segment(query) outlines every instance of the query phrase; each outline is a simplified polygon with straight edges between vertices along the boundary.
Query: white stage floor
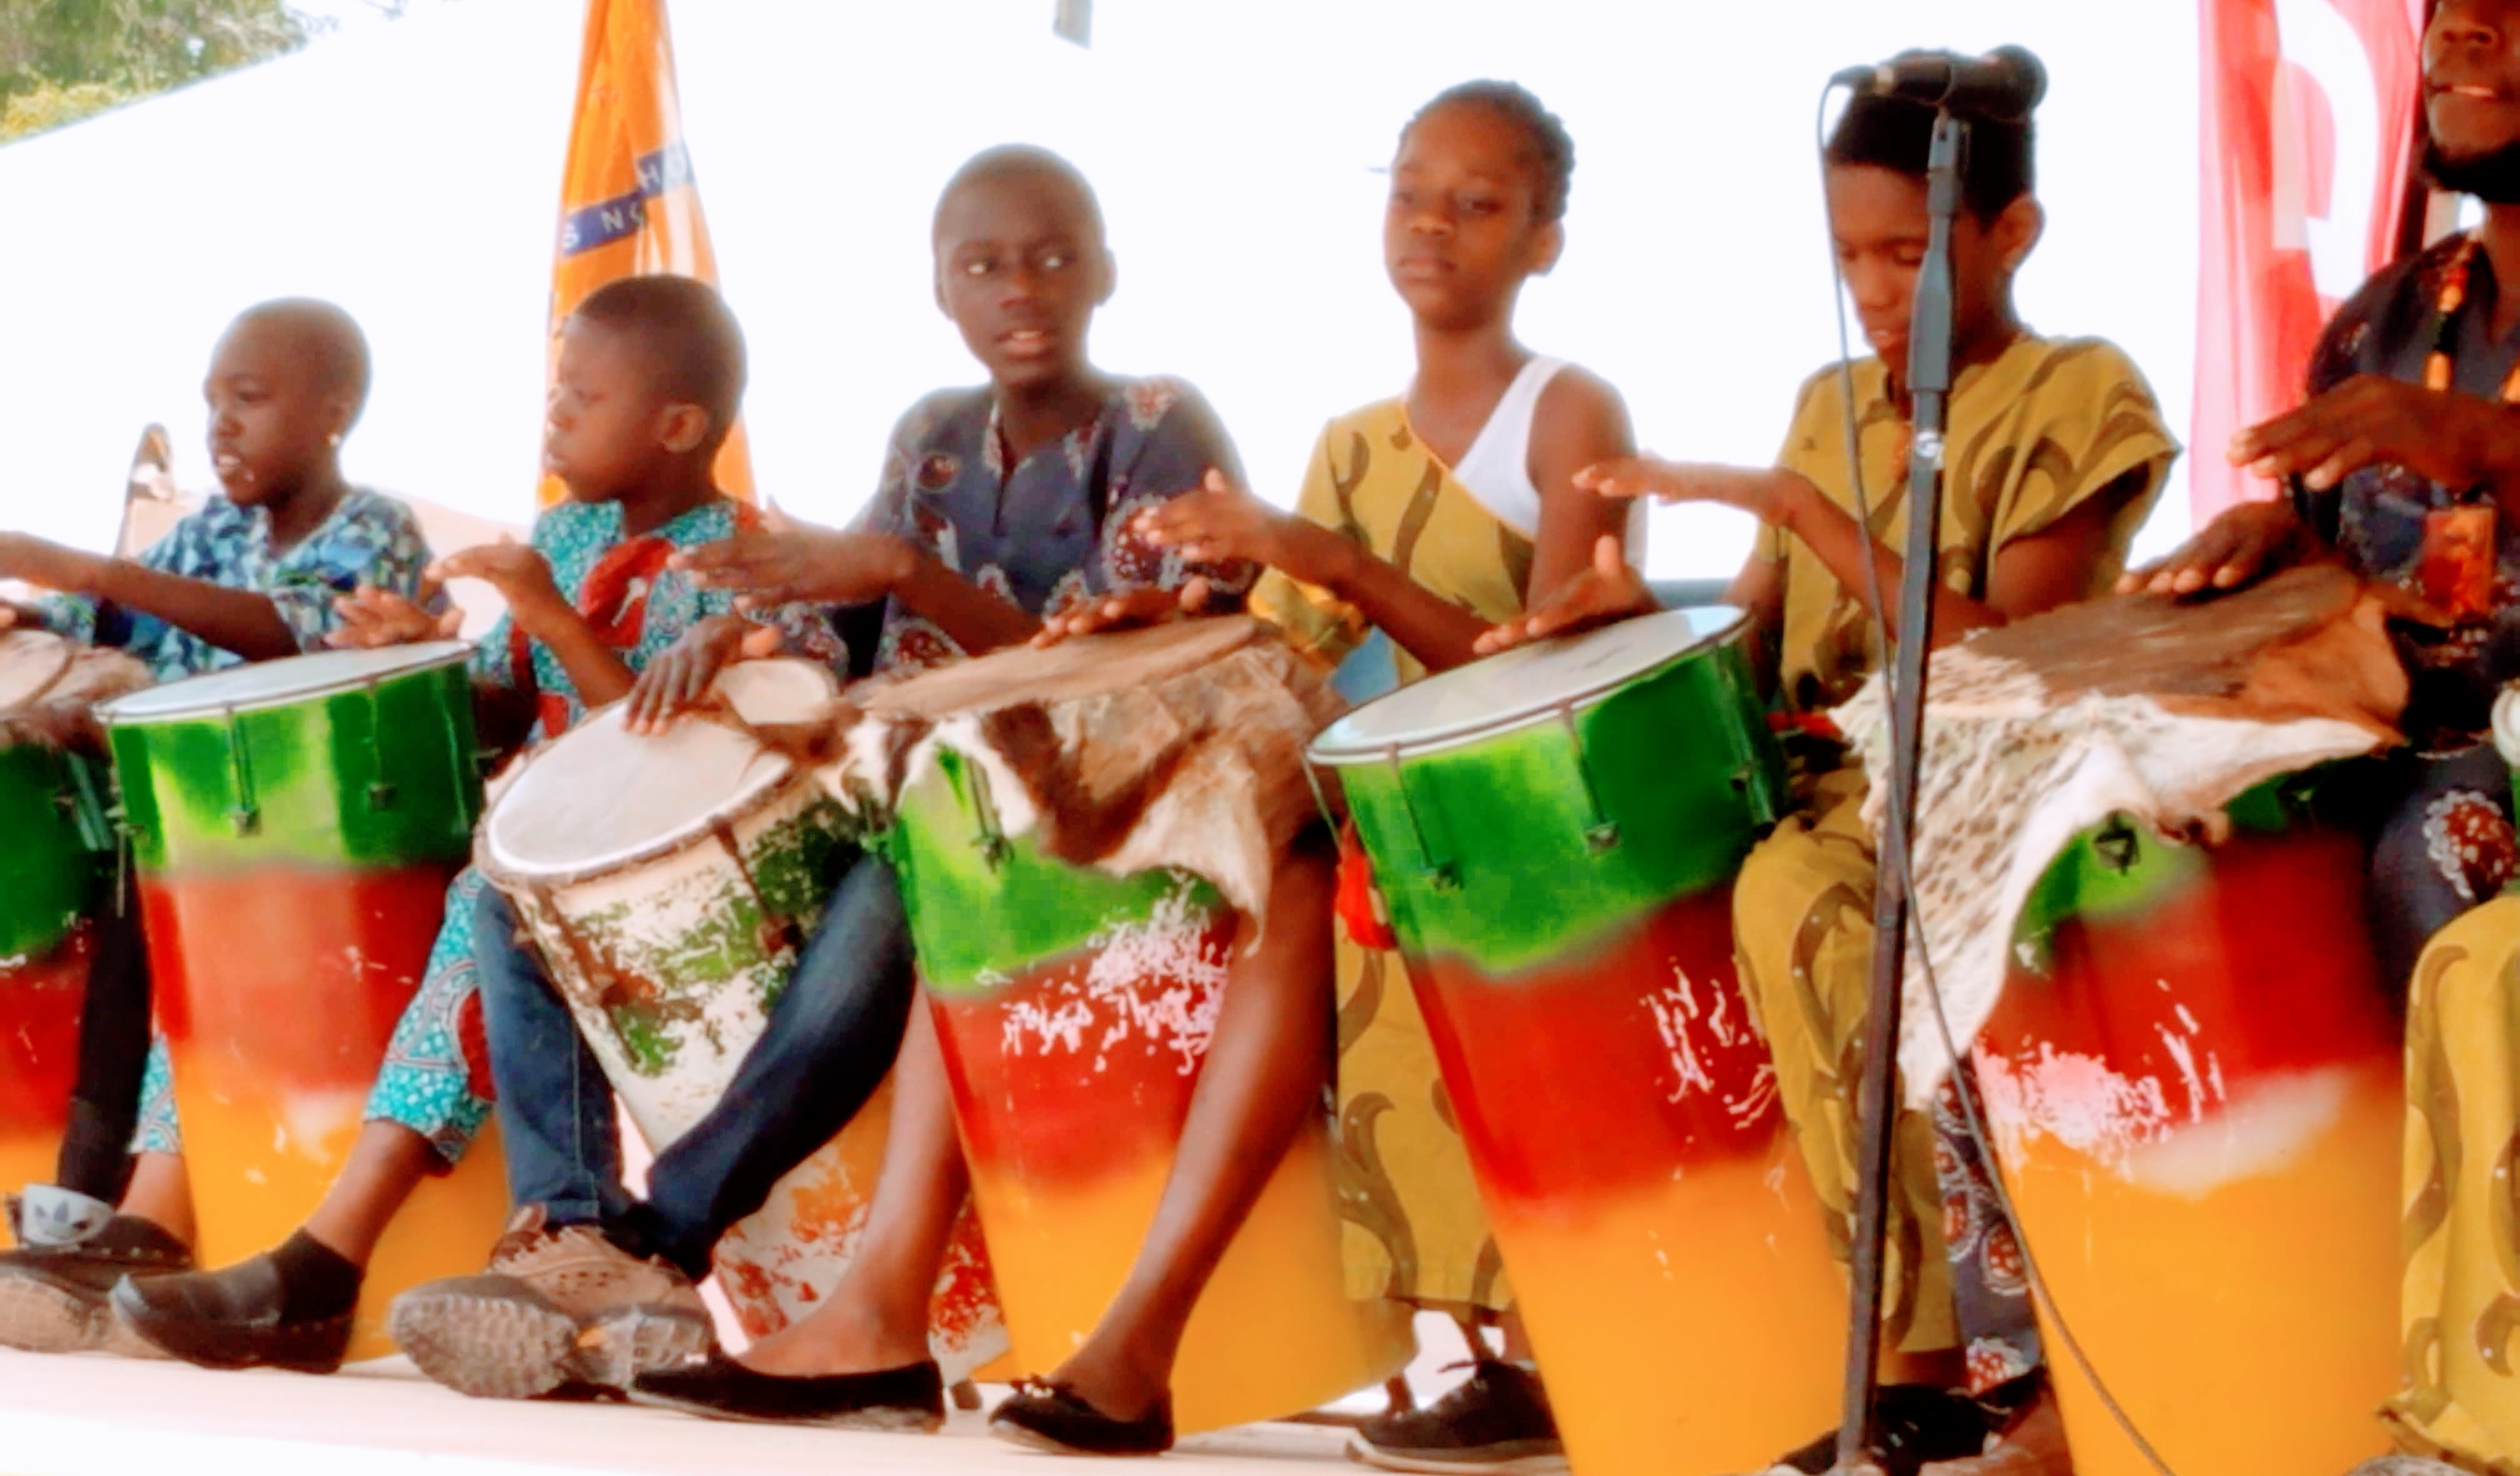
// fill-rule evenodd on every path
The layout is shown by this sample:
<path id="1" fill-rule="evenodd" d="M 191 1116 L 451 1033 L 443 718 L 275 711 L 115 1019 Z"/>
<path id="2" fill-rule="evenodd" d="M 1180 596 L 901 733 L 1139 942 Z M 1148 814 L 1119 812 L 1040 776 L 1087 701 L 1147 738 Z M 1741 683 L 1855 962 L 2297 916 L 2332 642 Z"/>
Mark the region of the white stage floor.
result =
<path id="1" fill-rule="evenodd" d="M 713 1422 L 626 1407 L 470 1401 L 429 1383 L 399 1359 L 359 1365 L 324 1379 L 276 1372 L 219 1373 L 95 1355 L 49 1357 L 0 1351 L 0 1476 L 376 1476 L 586 1472 L 851 1476 L 898 1473 L 1046 1476 L 1121 1469 L 1149 1472 L 1147 1462 L 1061 1459 L 1016 1450 L 985 1435 L 980 1414 L 961 1414 L 937 1437 L 790 1429 Z M 1192 1439 L 1157 1467 L 1168 1476 L 1344 1469 L 1342 1429 L 1283 1424 L 1252 1427 Z"/>

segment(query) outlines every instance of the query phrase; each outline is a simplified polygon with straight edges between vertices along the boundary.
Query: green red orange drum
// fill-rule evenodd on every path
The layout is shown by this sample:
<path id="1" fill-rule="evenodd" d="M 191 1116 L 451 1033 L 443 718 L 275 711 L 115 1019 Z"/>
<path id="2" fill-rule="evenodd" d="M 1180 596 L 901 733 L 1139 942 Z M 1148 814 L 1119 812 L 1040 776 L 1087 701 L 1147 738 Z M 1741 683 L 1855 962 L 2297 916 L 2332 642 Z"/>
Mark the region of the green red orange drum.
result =
<path id="1" fill-rule="evenodd" d="M 2357 835 L 2304 818 L 2284 829 L 2245 826 L 2218 847 L 2176 846 L 2117 825 L 2080 835 L 2046 873 L 2023 914 L 2003 993 L 1974 1047 L 1977 1076 L 2019 1227 L 2059 1310 L 2114 1399 L 2175 1469 L 2205 1476 L 2268 1469 L 2346 1469 L 2388 1444 L 2372 1414 L 2397 1384 L 2400 1163 L 2405 1115 L 2399 1022 L 2366 929 L 2366 855 Z M 2077 1365 L 2052 1363 L 2075 1468 L 2085 1476 L 2138 1476 L 2153 1469 Z"/>
<path id="2" fill-rule="evenodd" d="M 1732 878 L 1780 798 L 1781 761 L 1754 701 L 1737 637 L 1688 651 L 1585 708 L 1464 739 L 1399 746 L 1386 758 L 1326 734 L 1313 756 L 1335 768 L 1397 936 L 1507 1270 L 1543 1365 L 1571 1461 L 1584 1476 L 1753 1469 L 1825 1426 L 1834 1413 L 1845 1302 L 1823 1221 L 1781 1111 L 1772 1059 L 1737 986 L 1732 932 Z"/>
<path id="3" fill-rule="evenodd" d="M 1043 1374 L 1062 1363 L 1092 1331 L 1130 1273 L 1169 1181 L 1181 1130 L 1222 1003 L 1236 920 L 1207 885 L 1164 871 L 1120 878 L 1066 865 L 985 824 L 974 771 L 951 752 L 906 795 L 888 848 L 899 874 L 1016 1365 Z M 1405 1361 L 1410 1347 L 1405 1310 L 1346 1298 L 1325 1124 L 1319 1117 L 1300 1130 L 1214 1270 L 1186 1330 L 1172 1384 L 1176 1428 L 1189 1433 L 1309 1409 L 1385 1377 Z"/>

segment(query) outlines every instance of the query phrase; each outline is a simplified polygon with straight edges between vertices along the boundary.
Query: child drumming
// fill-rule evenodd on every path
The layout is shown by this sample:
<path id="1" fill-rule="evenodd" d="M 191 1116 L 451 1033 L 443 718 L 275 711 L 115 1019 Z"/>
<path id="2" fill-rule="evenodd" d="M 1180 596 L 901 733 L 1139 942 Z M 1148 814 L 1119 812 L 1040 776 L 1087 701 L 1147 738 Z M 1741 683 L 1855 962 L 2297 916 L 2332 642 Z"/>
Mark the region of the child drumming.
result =
<path id="1" fill-rule="evenodd" d="M 2041 339 L 2020 322 L 2011 283 L 2041 235 L 2030 124 L 1975 119 L 1953 241 L 1955 318 L 1948 465 L 1933 628 L 1937 645 L 2107 590 L 2177 452 L 2146 385 L 2124 353 L 2100 339 Z M 1851 696 L 1877 665 L 1880 642 L 1863 589 L 1868 559 L 1886 593 L 1900 588 L 1911 409 L 1898 376 L 1907 363 L 1912 306 L 1928 229 L 1924 176 L 1935 111 L 1904 100 L 1866 96 L 1850 102 L 1826 144 L 1825 193 L 1835 247 L 1873 357 L 1851 367 L 1861 470 L 1847 465 L 1844 386 L 1834 364 L 1805 382 L 1778 465 L 1755 470 L 1623 458 L 1586 469 L 1578 481 L 1610 496 L 1723 502 L 1759 519 L 1760 539 L 1728 597 L 1755 621 L 1783 709 L 1814 715 Z M 2062 1460 L 2061 1432 L 2034 1378 L 2041 1357 L 2012 1240 L 1948 1084 L 1931 1117 L 1912 1113 L 1897 1127 L 1886 1323 L 1924 1388 L 1885 1402 L 1901 1441 L 1875 1457 L 1890 1469 L 1979 1454 L 1989 1434 L 2008 1430 L 2016 1457 Z M 1744 989 L 1765 1027 L 1786 1109 L 1827 1212 L 1851 1224 L 1857 1178 L 1856 1092 L 1869 986 L 1875 863 L 1861 810 L 1867 778 L 1830 744 L 1803 776 L 1795 814 L 1749 855 L 1734 890 L 1735 946 Z M 1604 557 L 1554 603 L 1482 640 L 1487 651 L 1652 604 L 1631 573 Z M 1994 1227 L 1962 1254 L 1947 1254 L 1941 1232 L 1947 1213 Z M 1833 1459 L 1833 1435 L 1788 1458 L 1815 1473 Z M 1858 474 L 1873 511 L 1868 529 L 1853 517 Z"/>
<path id="2" fill-rule="evenodd" d="M 135 560 L 88 554 L 17 533 L 0 533 L 0 574 L 60 592 L 27 607 L 0 604 L 0 623 L 38 627 L 133 654 L 161 681 L 318 648 L 337 627 L 336 599 L 364 584 L 418 596 L 428 555 L 417 522 L 404 505 L 346 482 L 338 449 L 362 410 L 370 380 L 368 346 L 354 321 L 337 305 L 310 300 L 281 300 L 248 308 L 219 339 L 204 386 L 211 460 L 222 490 Z M 168 1096 L 156 1091 L 136 1146 L 145 1074 L 165 1081 L 150 1044 L 150 979 L 131 878 L 115 905 L 104 910 L 88 985 L 70 1124 L 53 1184 L 28 1185 L 15 1207 L 21 1248 L 0 1254 L 0 1345 L 40 1352 L 103 1347 L 112 1329 L 105 1298 L 119 1276 L 189 1268 L 194 1222 Z"/>
<path id="3" fill-rule="evenodd" d="M 1236 586 L 1128 535 L 1134 513 L 1238 465 L 1231 444 L 1195 392 L 1174 380 L 1116 381 L 1091 363 L 1087 335 L 1116 277 L 1094 193 L 1069 163 L 1033 148 L 1000 148 L 970 160 L 942 191 L 932 227 L 937 300 L 991 378 L 987 388 L 929 395 L 897 427 L 877 499 L 855 531 L 741 538 L 689 560 L 709 581 L 753 590 L 751 597 L 884 602 L 878 671 L 904 671 L 1084 624 L 1152 615 Z M 994 1428 L 1026 1443 L 1099 1453 L 1150 1453 L 1171 1444 L 1168 1377 L 1191 1310 L 1215 1262 L 1320 1094 L 1316 1047 L 1329 1028 L 1325 947 L 1329 867 L 1310 856 L 1281 868 L 1258 950 L 1234 945 L 1223 1007 L 1157 1217 L 1131 1275 L 1090 1339 L 1046 1383 L 1000 1406 Z M 861 1100 L 891 1065 L 896 1088 L 882 1176 L 856 1259 L 815 1315 L 754 1345 L 741 1361 L 718 1354 L 689 1368 L 641 1376 L 633 1399 L 723 1417 L 934 1429 L 944 1416 L 939 1372 L 927 1354 L 928 1300 L 968 1185 L 937 1041 L 926 1011 L 907 1009 L 907 941 L 896 893 L 885 935 L 861 942 L 899 952 L 904 1002 L 878 1056 L 844 1089 Z"/>
<path id="4" fill-rule="evenodd" d="M 1335 419 L 1324 430 L 1292 516 L 1224 484 L 1143 516 L 1148 537 L 1194 558 L 1242 557 L 1271 567 L 1252 603 L 1326 666 L 1334 666 L 1377 626 L 1394 640 L 1403 680 L 1465 663 L 1484 628 L 1516 616 L 1583 572 L 1597 545 L 1624 561 L 1629 513 L 1574 481 L 1578 469 L 1632 450 L 1626 411 L 1614 390 L 1589 373 L 1522 346 L 1511 325 L 1519 291 L 1559 256 L 1574 148 L 1560 121 L 1519 85 L 1482 80 L 1451 88 L 1423 107 L 1401 133 L 1382 231 L 1386 271 L 1414 318 L 1418 370 L 1407 392 Z M 1479 1358 L 1472 1377 L 1430 1408 L 1370 1420 L 1351 1449 L 1360 1458 L 1404 1469 L 1525 1469 L 1561 1453 L 1550 1407 L 1518 1331 L 1458 1133 L 1440 1110 L 1434 1049 L 1394 953 L 1361 946 L 1350 933 L 1337 944 L 1342 1038 L 1336 1084 L 1345 1132 L 1338 1162 L 1343 1202 L 1374 1206 L 1349 1237 L 1351 1294 L 1394 1297 L 1455 1315 Z M 1489 1358 L 1477 1321 L 1505 1318 L 1507 1355 Z M 1379 999 L 1359 1031 L 1343 1025 L 1358 998 Z"/>
<path id="5" fill-rule="evenodd" d="M 709 468 L 736 416 L 745 371 L 741 331 L 712 289 L 684 277 L 651 276 L 618 280 L 591 294 L 565 323 L 545 430 L 545 463 L 570 495 L 537 519 L 530 546 L 510 543 L 463 550 L 431 566 L 433 577 L 480 577 L 499 588 L 509 611 L 474 655 L 490 741 L 554 738 L 590 709 L 624 697 L 640 670 L 758 636 L 837 666 L 840 646 L 817 612 L 765 610 L 758 625 L 665 565 L 675 551 L 722 539 L 754 520 L 712 483 Z M 211 1367 L 273 1365 L 325 1373 L 339 1365 L 368 1260 L 394 1214 L 425 1178 L 458 1161 L 491 1109 L 474 968 L 479 876 L 469 869 L 456 880 L 423 983 L 392 1038 L 350 1160 L 307 1223 L 276 1249 L 225 1269 L 123 1283 L 114 1305 L 140 1335 L 166 1352 Z M 500 1241 L 499 1263 L 568 1268 L 591 1295 L 634 1299 L 664 1315 L 705 1323 L 705 1311 L 681 1273 L 621 1255 L 582 1234 L 557 1233 L 527 1215 Z M 343 601 L 338 646 L 375 646 L 440 637 L 452 627 L 403 597 L 372 586 Z M 510 1143 L 512 1164 L 534 1145 Z"/>

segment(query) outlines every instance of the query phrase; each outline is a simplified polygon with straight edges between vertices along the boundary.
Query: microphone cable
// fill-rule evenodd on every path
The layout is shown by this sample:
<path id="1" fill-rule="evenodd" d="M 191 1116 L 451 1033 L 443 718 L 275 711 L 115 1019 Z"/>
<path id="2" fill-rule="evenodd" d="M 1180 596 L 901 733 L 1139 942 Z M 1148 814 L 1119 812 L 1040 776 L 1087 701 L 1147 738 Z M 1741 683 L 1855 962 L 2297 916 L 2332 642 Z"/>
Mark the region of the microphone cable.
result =
<path id="1" fill-rule="evenodd" d="M 1814 124 L 1831 277 L 1831 299 L 1840 352 L 1837 368 L 1846 454 L 1857 522 L 1865 542 L 1864 586 L 1873 615 L 1873 651 L 1887 699 L 1895 699 L 1886 604 L 1880 582 L 1862 461 L 1844 279 L 1827 190 L 1827 121 L 1829 97 L 1840 84 L 1834 77 L 1822 90 Z M 1974 1088 L 1964 1080 L 1953 1087 L 1998 1207 L 2012 1231 L 2035 1302 L 2108 1414 L 2159 1476 L 2179 1476 L 2111 1391 L 2071 1327 L 2049 1288 L 2004 1182 L 2002 1162 L 1979 1112 Z M 1897 845 L 1884 845 L 1879 861 L 1891 865 L 1908 899 L 1906 930 L 1954 1075 L 1965 1064 L 1946 1011 L 1919 915 L 1921 905 L 1913 884 L 1912 838 L 1902 826 Z M 1907 813 L 1895 762 L 1883 781 L 1892 788 L 1891 802 Z M 1919 745 L 1929 713 L 1919 709 Z M 1906 1110 L 1895 1094 L 1890 1110 Z M 2049 1396 L 2062 1399 L 2050 1377 Z"/>

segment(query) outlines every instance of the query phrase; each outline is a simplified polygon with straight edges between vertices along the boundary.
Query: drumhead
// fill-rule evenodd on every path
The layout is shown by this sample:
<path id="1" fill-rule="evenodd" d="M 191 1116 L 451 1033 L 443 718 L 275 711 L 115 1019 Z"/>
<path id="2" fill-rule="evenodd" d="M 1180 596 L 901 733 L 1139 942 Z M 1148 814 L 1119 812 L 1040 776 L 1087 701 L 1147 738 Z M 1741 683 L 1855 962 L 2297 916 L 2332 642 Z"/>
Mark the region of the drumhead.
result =
<path id="1" fill-rule="evenodd" d="M 11 712 L 37 698 L 59 680 L 70 662 L 73 648 L 69 642 L 52 632 L 36 630 L 14 630 L 0 635 L 0 713 Z"/>
<path id="2" fill-rule="evenodd" d="M 1221 616 L 1174 622 L 1116 633 L 1074 637 L 1043 650 L 1020 644 L 869 690 L 862 703 L 869 713 L 902 712 L 935 719 L 963 712 L 994 710 L 1025 701 L 1047 705 L 1146 686 L 1196 669 L 1268 636 L 1269 626 L 1247 616 Z"/>
<path id="3" fill-rule="evenodd" d="M 625 729 L 626 706 L 616 703 L 591 715 L 526 761 L 481 822 L 480 852 L 488 871 L 507 880 L 550 882 L 598 875 L 681 848 L 706 833 L 712 821 L 741 814 L 788 781 L 794 767 L 788 760 L 728 723 L 688 716 L 655 735 L 634 735 Z M 747 722 L 803 721 L 828 709 L 838 688 L 829 672 L 807 661 L 780 660 L 739 663 L 721 674 L 718 688 Z"/>
<path id="4" fill-rule="evenodd" d="M 1381 760 L 1395 749 L 1406 755 L 1525 725 L 1566 707 L 1584 708 L 1686 654 L 1718 641 L 1740 625 L 1744 617 L 1732 607 L 1711 606 L 1673 610 L 1622 622 L 1577 636 L 1522 647 L 1427 677 L 1361 707 L 1322 732 L 1307 751 L 1314 761 L 1332 765 Z"/>
<path id="5" fill-rule="evenodd" d="M 98 715 L 109 725 L 190 717 L 222 712 L 269 709 L 358 687 L 372 681 L 469 661 L 474 647 L 462 641 L 440 641 L 372 650 L 331 651 L 241 666 L 138 692 L 100 706 Z"/>

